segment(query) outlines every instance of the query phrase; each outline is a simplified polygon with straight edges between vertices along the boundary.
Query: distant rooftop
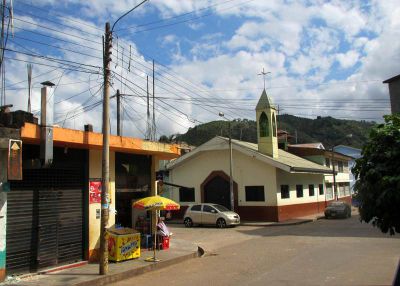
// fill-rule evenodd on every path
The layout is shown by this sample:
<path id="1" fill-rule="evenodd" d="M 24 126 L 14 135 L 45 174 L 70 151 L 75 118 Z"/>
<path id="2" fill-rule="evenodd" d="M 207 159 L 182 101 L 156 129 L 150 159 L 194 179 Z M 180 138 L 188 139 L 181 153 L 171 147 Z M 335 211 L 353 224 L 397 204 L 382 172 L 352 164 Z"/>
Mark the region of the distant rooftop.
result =
<path id="1" fill-rule="evenodd" d="M 394 81 L 400 80 L 400 74 L 398 75 L 397 75 L 382 82 L 385 83 L 390 83 Z"/>

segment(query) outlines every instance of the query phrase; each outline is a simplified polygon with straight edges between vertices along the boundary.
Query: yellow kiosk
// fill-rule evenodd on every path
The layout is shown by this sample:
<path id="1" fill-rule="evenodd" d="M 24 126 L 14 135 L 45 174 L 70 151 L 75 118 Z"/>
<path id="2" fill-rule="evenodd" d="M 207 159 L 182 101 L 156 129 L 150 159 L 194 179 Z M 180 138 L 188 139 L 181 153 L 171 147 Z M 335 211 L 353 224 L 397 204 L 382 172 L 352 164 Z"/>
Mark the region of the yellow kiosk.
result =
<path id="1" fill-rule="evenodd" d="M 140 257 L 140 233 L 133 229 L 129 228 L 109 228 L 107 234 L 108 232 L 108 244 L 109 260 L 117 262 Z"/>

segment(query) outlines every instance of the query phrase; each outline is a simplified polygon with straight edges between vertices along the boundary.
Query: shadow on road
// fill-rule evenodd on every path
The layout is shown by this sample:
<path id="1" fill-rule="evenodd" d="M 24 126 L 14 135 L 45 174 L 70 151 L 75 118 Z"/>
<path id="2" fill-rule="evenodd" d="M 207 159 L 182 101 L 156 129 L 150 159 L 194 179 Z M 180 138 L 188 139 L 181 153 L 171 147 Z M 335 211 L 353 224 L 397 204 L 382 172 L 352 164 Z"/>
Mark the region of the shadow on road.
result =
<path id="1" fill-rule="evenodd" d="M 238 232 L 248 235 L 261 236 L 302 236 L 325 237 L 349 237 L 372 238 L 378 238 L 399 239 L 400 235 L 391 236 L 390 234 L 384 234 L 377 228 L 372 226 L 372 224 L 368 224 L 364 222 L 360 222 L 358 214 L 349 219 L 323 219 L 308 223 L 297 225 L 274 227 L 269 226 L 265 227 L 261 227 L 254 229 L 247 229 L 237 228 Z"/>

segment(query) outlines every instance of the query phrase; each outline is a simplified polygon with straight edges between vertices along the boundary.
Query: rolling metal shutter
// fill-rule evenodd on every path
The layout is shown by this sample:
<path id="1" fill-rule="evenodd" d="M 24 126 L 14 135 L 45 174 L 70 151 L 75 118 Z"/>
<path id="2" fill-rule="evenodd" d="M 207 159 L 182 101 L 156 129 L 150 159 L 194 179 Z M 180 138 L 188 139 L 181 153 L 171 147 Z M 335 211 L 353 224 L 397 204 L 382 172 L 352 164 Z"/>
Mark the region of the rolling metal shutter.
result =
<path id="1" fill-rule="evenodd" d="M 83 260 L 83 200 L 84 164 L 80 163 L 67 166 L 56 165 L 52 168 L 44 169 L 27 169 L 23 171 L 24 181 L 12 182 L 11 190 L 8 194 L 7 237 L 7 247 L 6 268 L 8 273 L 31 272 L 43 268 L 59 264 Z"/>

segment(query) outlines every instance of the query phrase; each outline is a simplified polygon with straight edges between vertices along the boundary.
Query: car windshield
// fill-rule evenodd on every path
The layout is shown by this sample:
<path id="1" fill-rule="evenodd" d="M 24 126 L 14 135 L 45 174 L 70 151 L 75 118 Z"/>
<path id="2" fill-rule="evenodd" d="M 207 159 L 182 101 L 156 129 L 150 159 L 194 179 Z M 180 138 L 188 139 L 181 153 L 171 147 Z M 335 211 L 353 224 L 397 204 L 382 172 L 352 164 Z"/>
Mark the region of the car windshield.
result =
<path id="1" fill-rule="evenodd" d="M 215 207 L 218 211 L 223 212 L 229 211 L 230 210 L 225 207 L 221 205 L 213 205 L 213 207 Z"/>
<path id="2" fill-rule="evenodd" d="M 335 207 L 339 206 L 343 206 L 345 204 L 342 202 L 332 202 L 328 205 L 331 206 Z"/>

